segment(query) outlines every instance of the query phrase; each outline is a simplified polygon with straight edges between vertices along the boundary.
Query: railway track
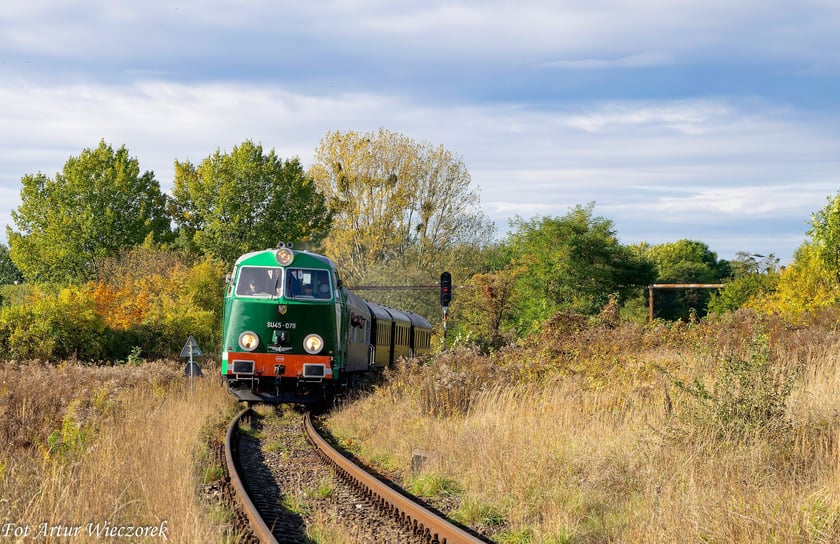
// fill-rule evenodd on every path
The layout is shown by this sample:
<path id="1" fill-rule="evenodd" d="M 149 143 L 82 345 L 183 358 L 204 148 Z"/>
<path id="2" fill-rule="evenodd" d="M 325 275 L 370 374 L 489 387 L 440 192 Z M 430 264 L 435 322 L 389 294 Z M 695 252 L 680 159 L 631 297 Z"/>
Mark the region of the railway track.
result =
<path id="1" fill-rule="evenodd" d="M 373 530 L 378 542 L 426 542 L 436 544 L 483 543 L 487 541 L 457 526 L 371 475 L 336 450 L 317 432 L 307 411 L 295 424 L 301 429 L 310 445 L 309 452 L 300 451 L 283 453 L 286 458 L 291 456 L 308 457 L 306 464 L 308 472 L 316 462 L 316 457 L 321 459 L 322 469 L 334 474 L 352 490 L 336 492 L 335 500 L 349 507 L 351 517 L 373 518 L 382 517 L 387 521 L 375 521 Z M 312 542 L 304 533 L 305 520 L 302 515 L 282 506 L 278 500 L 287 490 L 280 489 L 275 479 L 271 477 L 262 453 L 246 440 L 238 438 L 238 430 L 242 419 L 254 415 L 250 409 L 245 409 L 235 418 L 228 429 L 225 445 L 225 454 L 232 487 L 256 537 L 261 543 L 296 542 Z M 334 507 L 332 516 L 347 517 Z M 317 478 L 314 473 L 304 477 Z"/>

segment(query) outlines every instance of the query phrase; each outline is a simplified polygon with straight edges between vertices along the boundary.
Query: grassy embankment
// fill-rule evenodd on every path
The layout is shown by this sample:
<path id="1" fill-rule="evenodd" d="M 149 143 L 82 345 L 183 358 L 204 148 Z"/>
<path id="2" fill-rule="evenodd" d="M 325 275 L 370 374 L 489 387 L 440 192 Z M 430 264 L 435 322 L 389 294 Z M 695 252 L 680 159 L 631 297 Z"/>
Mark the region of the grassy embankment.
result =
<path id="1" fill-rule="evenodd" d="M 157 362 L 134 366 L 91 367 L 68 363 L 56 367 L 37 364 L 0 363 L 0 528 L 8 532 L 1 540 L 29 531 L 28 543 L 45 530 L 38 542 L 81 542 L 110 540 L 114 538 L 97 538 L 96 531 L 129 531 L 128 527 L 146 527 L 148 537 L 128 540 L 134 542 L 163 542 L 164 533 L 169 542 L 235 542 L 237 537 L 225 534 L 229 513 L 199 502 L 201 484 L 223 476 L 221 461 L 208 445 L 212 434 L 219 442 L 236 403 L 213 376 L 194 380 L 194 390 L 190 389 L 189 380 L 183 377 L 180 364 Z"/>
<path id="2" fill-rule="evenodd" d="M 486 530 L 498 543 L 648 542 L 840 542 L 840 343 L 834 314 L 807 328 L 793 328 L 743 312 L 716 322 L 648 326 L 595 324 L 575 318 L 557 319 L 527 344 L 486 357 L 467 351 L 452 352 L 427 365 L 403 364 L 376 393 L 349 405 L 331 419 L 331 430 L 346 446 L 384 471 L 397 475 L 412 492 L 452 506 L 454 518 Z M 429 456 L 421 472 L 409 470 L 412 454 L 420 451 Z"/>

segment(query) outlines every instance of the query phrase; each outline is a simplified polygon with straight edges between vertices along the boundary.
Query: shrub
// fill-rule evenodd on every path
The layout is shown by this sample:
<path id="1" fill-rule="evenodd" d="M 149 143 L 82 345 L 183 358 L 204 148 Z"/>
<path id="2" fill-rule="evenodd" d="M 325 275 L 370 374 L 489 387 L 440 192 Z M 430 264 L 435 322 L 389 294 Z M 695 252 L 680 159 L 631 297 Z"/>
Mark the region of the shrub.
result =
<path id="1" fill-rule="evenodd" d="M 24 303 L 7 306 L 0 309 L 0 343 L 8 357 L 20 359 L 62 359 L 73 358 L 96 360 L 103 356 L 106 343 L 104 322 L 94 310 L 94 300 L 89 286 L 63 288 L 55 293 L 34 289 Z"/>
<path id="2" fill-rule="evenodd" d="M 102 262 L 99 280 L 83 285 L 64 288 L 56 288 L 43 285 L 8 286 L 3 292 L 3 304 L 0 308 L 0 345 L 6 358 L 50 360 L 73 358 L 89 361 L 138 359 L 141 353 L 147 358 L 163 358 L 173 356 L 191 334 L 209 352 L 215 351 L 220 343 L 219 327 L 224 270 L 220 264 L 210 259 L 192 263 L 188 257 L 171 251 L 142 247 L 126 252 L 118 258 Z"/>
<path id="3" fill-rule="evenodd" d="M 660 368 L 677 388 L 685 393 L 690 400 L 685 416 L 690 420 L 690 427 L 702 430 L 711 428 L 719 437 L 747 440 L 758 434 L 765 437 L 772 436 L 787 429 L 789 425 L 786 415 L 786 406 L 797 374 L 775 361 L 770 348 L 769 335 L 757 331 L 746 342 L 745 350 L 731 349 L 715 356 L 714 367 L 705 379 L 698 375 L 687 381 L 677 378 Z"/>
<path id="4" fill-rule="evenodd" d="M 439 417 L 446 417 L 466 412 L 469 408 L 477 392 L 482 390 L 491 381 L 494 370 L 488 357 L 480 355 L 476 347 L 470 348 L 456 348 L 440 354 L 428 365 L 417 360 L 403 361 L 398 364 L 395 371 L 386 371 L 387 389 L 391 398 L 414 398 L 423 413 Z"/>
<path id="5" fill-rule="evenodd" d="M 718 314 L 728 311 L 733 311 L 748 305 L 751 300 L 765 298 L 773 293 L 779 282 L 779 275 L 774 273 L 766 274 L 749 274 L 741 276 L 728 283 L 717 293 L 712 293 L 708 308 L 709 312 Z"/>
<path id="6" fill-rule="evenodd" d="M 210 352 L 220 344 L 219 326 L 223 280 L 223 269 L 220 263 L 209 259 L 191 264 L 188 258 L 172 251 L 136 248 L 103 267 L 102 277 L 95 287 L 97 309 L 109 327 L 109 354 L 114 358 L 121 359 L 127 357 L 138 346 L 146 356 L 153 358 L 170 356 L 182 346 L 187 337 L 191 335 Z"/>

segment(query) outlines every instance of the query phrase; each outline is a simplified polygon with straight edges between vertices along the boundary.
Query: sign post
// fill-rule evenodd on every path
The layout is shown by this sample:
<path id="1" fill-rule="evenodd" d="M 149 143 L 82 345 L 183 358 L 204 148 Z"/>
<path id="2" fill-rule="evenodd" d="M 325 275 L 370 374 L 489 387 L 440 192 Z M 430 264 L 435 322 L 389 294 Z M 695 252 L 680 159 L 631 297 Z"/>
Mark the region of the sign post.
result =
<path id="1" fill-rule="evenodd" d="M 194 376 L 202 376 L 201 370 L 197 363 L 194 361 L 194 357 L 202 357 L 203 353 L 192 335 L 190 335 L 185 345 L 182 349 L 180 355 L 181 358 L 190 358 L 184 369 L 184 375 L 190 377 L 190 390 L 193 391 L 194 387 Z"/>

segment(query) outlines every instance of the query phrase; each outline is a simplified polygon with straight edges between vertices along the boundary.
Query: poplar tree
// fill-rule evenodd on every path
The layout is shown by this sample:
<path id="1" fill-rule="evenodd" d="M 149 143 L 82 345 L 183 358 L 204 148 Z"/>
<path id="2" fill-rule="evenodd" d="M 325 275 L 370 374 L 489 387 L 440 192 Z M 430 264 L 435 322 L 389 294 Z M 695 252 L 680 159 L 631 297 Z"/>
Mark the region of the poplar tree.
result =
<path id="1" fill-rule="evenodd" d="M 413 140 L 409 137 L 380 128 L 372 133 L 330 131 L 322 140 L 315 154 L 315 162 L 309 173 L 327 200 L 333 215 L 332 229 L 324 241 L 325 252 L 337 261 L 352 282 L 370 276 L 372 268 L 398 270 L 421 270 L 433 276 L 447 266 L 455 248 L 491 243 L 495 228 L 479 209 L 479 191 L 471 185 L 471 178 L 464 162 L 443 147 Z"/>

